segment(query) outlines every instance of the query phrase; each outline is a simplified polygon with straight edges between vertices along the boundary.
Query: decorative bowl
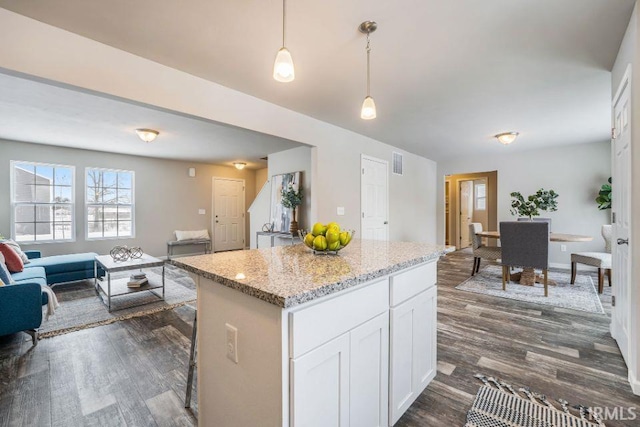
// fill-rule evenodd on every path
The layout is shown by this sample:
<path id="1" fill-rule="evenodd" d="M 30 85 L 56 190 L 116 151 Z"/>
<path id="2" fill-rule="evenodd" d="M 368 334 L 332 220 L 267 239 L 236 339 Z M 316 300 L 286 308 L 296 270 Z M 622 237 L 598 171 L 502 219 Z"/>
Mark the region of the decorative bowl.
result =
<path id="1" fill-rule="evenodd" d="M 353 238 L 355 234 L 355 230 L 341 230 L 341 233 L 345 232 L 349 233 L 349 237 L 347 243 L 343 245 L 341 243 L 337 250 L 328 250 L 330 249 L 320 250 L 316 249 L 305 241 L 305 236 L 310 233 L 309 231 L 300 229 L 302 230 L 298 230 L 298 234 L 301 240 L 305 246 L 312 250 L 314 254 L 319 255 L 337 255 L 339 251 L 349 245 Z"/>

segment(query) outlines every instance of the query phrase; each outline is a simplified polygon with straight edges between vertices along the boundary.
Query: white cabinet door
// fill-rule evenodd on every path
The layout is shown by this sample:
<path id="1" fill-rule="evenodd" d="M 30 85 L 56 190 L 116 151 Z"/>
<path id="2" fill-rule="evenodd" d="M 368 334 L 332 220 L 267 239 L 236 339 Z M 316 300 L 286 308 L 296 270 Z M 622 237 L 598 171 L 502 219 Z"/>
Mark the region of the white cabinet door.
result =
<path id="1" fill-rule="evenodd" d="M 351 331 L 350 404 L 350 427 L 357 427 L 386 427 L 388 422 L 388 388 L 389 380 L 388 376 L 389 346 L 389 313 L 385 312 Z"/>
<path id="2" fill-rule="evenodd" d="M 437 288 L 434 286 L 391 310 L 390 328 L 391 332 L 390 377 L 390 404 L 389 425 L 395 424 L 402 415 L 416 399 L 434 377 L 436 373 L 436 330 L 437 326 L 436 309 Z"/>
<path id="3" fill-rule="evenodd" d="M 344 427 L 349 426 L 349 392 L 350 370 L 350 338 L 348 332 L 298 358 L 291 361 L 291 376 L 292 388 L 291 392 L 292 426 L 297 427 L 329 427 L 336 426 Z"/>

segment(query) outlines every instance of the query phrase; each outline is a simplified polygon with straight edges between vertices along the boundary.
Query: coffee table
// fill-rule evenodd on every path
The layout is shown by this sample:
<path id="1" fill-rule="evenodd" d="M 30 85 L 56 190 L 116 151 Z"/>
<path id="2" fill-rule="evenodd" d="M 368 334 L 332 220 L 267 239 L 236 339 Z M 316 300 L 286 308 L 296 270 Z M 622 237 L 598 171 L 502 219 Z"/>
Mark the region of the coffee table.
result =
<path id="1" fill-rule="evenodd" d="M 114 297 L 122 296 L 144 291 L 149 291 L 163 300 L 165 296 L 165 261 L 151 256 L 147 254 L 143 254 L 141 258 L 133 259 L 129 259 L 125 261 L 114 261 L 110 255 L 101 255 L 95 257 L 94 270 L 94 285 L 98 296 L 101 292 L 106 296 L 108 309 L 111 313 L 111 298 Z M 142 286 L 135 288 L 129 288 L 126 283 L 130 280 L 128 276 L 123 278 L 111 279 L 111 273 L 133 270 L 141 270 L 145 268 L 159 267 L 162 266 L 162 273 L 161 280 L 154 277 L 147 277 L 148 283 Z M 106 274 L 106 280 L 98 280 L 98 267 L 102 268 Z M 154 289 L 162 289 L 162 295 L 155 292 Z"/>

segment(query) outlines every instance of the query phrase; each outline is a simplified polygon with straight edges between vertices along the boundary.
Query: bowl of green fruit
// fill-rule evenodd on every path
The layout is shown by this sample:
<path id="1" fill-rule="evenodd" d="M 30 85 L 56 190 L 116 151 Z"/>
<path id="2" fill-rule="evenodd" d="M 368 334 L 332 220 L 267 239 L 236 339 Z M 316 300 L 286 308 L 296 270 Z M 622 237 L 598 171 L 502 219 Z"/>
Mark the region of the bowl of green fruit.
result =
<path id="1" fill-rule="evenodd" d="M 326 224 L 316 222 L 310 231 L 299 230 L 299 235 L 306 246 L 313 250 L 314 254 L 336 254 L 350 243 L 355 232 L 354 230 L 343 230 L 338 223 L 333 222 Z"/>

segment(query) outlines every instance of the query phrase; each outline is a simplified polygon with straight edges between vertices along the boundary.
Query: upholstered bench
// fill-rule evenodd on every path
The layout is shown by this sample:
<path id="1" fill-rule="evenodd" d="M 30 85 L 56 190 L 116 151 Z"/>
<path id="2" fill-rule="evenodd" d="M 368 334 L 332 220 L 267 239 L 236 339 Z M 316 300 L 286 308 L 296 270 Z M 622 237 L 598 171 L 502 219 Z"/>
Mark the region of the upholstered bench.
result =
<path id="1" fill-rule="evenodd" d="M 46 281 L 48 285 L 60 283 L 88 279 L 94 277 L 94 264 L 97 254 L 93 252 L 63 255 L 50 256 L 42 258 L 39 251 L 29 251 L 30 263 L 26 265 L 25 271 L 33 269 L 35 267 L 43 267 L 46 273 Z"/>

